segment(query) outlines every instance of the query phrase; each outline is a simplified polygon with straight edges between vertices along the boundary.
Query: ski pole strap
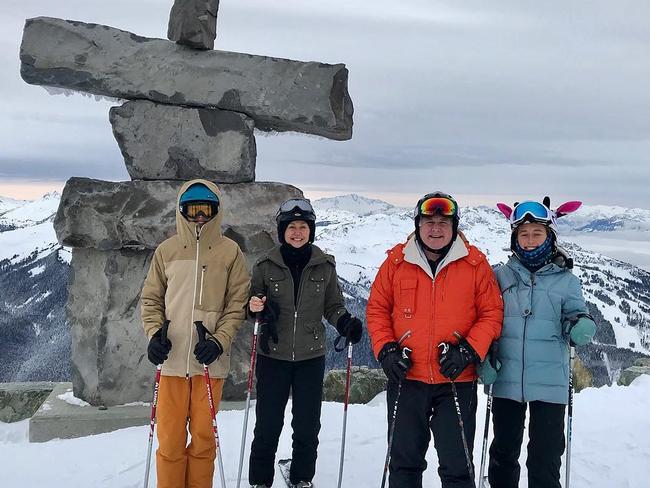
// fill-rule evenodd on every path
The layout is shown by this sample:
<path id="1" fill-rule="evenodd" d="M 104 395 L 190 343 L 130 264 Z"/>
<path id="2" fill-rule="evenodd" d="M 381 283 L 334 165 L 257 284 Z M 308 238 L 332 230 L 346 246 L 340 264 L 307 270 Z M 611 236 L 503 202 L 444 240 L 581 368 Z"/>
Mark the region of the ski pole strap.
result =
<path id="1" fill-rule="evenodd" d="M 169 328 L 170 322 L 169 320 L 165 320 L 162 325 L 161 336 L 161 342 L 166 344 L 167 340 L 168 328 Z"/>
<path id="2" fill-rule="evenodd" d="M 348 338 L 346 336 L 340 335 L 335 339 L 334 344 L 334 348 L 336 352 L 341 352 L 346 349 L 346 348 L 350 342 Z M 345 339 L 345 340 L 342 346 L 339 346 L 341 339 Z"/>

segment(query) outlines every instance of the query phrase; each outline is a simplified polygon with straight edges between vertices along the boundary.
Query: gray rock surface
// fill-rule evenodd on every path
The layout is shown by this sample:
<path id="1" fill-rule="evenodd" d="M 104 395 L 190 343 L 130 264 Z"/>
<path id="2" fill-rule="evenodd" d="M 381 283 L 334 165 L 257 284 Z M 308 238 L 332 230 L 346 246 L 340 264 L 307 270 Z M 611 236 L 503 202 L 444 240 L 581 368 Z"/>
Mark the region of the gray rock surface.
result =
<path id="1" fill-rule="evenodd" d="M 60 243 L 77 248 L 93 248 L 101 250 L 132 249 L 155 249 L 159 243 L 176 232 L 175 221 L 175 208 L 181 181 L 146 181 L 112 182 L 76 177 L 68 180 L 62 194 L 54 225 Z M 222 227 L 224 234 L 239 243 L 245 253 L 261 245 L 268 245 L 276 236 L 274 217 L 278 207 L 286 199 L 303 195 L 296 187 L 280 183 L 258 182 L 219 185 L 222 191 L 221 210 L 224 214 Z"/>
<path id="2" fill-rule="evenodd" d="M 110 121 L 131 178 L 156 180 L 167 179 L 189 180 L 199 176 L 220 183 L 253 182 L 255 175 L 256 149 L 253 120 L 243 114 L 215 109 L 189 108 L 160 104 L 144 100 L 130 101 L 119 107 L 113 107 L 110 111 Z"/>
<path id="3" fill-rule="evenodd" d="M 175 0 L 171 10 L 167 37 L 171 40 L 195 49 L 213 49 L 216 36 L 216 24 L 219 4 L 219 0 Z"/>
<path id="4" fill-rule="evenodd" d="M 630 367 L 623 370 L 617 382 L 619 385 L 628 386 L 637 378 L 643 375 L 650 375 L 650 366 L 640 366 L 635 364 L 635 365 Z"/>
<path id="5" fill-rule="evenodd" d="M 44 17 L 26 20 L 20 52 L 22 78 L 28 83 L 69 89 L 118 98 L 144 99 L 171 104 L 215 108 L 245 113 L 254 119 L 259 129 L 303 132 L 339 140 L 351 139 L 353 106 L 347 88 L 348 71 L 343 64 L 332 65 L 315 62 L 305 62 L 221 51 L 202 51 L 190 49 L 167 40 L 146 38 L 107 26 Z"/>
<path id="6" fill-rule="evenodd" d="M 634 366 L 645 367 L 650 367 L 650 358 L 638 358 L 640 359 L 636 359 L 634 363 Z"/>
<path id="7" fill-rule="evenodd" d="M 15 422 L 31 417 L 39 408 L 53 389 L 55 384 L 50 382 L 15 382 L 13 383 L 0 383 L 0 422 L 4 422 L 8 423 Z"/>
<path id="8" fill-rule="evenodd" d="M 367 403 L 380 393 L 386 389 L 387 380 L 385 375 L 381 369 L 373 369 L 363 366 L 351 368 L 351 377 L 349 402 L 354 404 Z M 326 401 L 344 402 L 345 398 L 346 374 L 346 370 L 332 370 L 327 373 L 324 381 L 323 398 Z"/>
<path id="9" fill-rule="evenodd" d="M 72 337 L 72 378 L 75 396 L 95 405 L 115 405 L 138 401 L 150 401 L 154 369 L 146 357 L 146 341 L 140 321 L 139 296 L 154 248 L 164 239 L 175 232 L 174 218 L 176 195 L 181 182 L 162 181 L 114 183 L 73 177 L 66 185 L 55 225 L 59 230 L 59 238 L 74 245 L 68 289 L 67 315 Z M 223 185 L 224 234 L 237 242 L 245 253 L 249 267 L 262 253 L 273 245 L 276 239 L 275 213 L 280 202 L 303 194 L 292 186 L 273 183 L 248 183 L 244 184 Z M 232 374 L 224 389 L 224 399 L 242 399 L 246 388 L 251 334 L 251 324 L 243 324 L 230 355 Z M 60 227 L 68 230 L 76 228 L 67 238 L 61 234 Z M 100 250 L 93 249 L 92 244 L 101 245 Z M 142 209 L 153 209 L 150 213 Z"/>

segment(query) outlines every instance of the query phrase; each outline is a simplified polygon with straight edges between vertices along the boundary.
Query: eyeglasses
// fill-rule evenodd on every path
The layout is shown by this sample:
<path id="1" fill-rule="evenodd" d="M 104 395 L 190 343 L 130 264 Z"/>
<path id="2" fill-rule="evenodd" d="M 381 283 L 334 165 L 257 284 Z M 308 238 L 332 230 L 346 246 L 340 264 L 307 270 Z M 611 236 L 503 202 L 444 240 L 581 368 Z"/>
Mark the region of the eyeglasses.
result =
<path id="1" fill-rule="evenodd" d="M 423 200 L 417 212 L 421 215 L 434 215 L 438 214 L 447 217 L 455 217 L 457 214 L 457 207 L 455 202 L 449 198 L 439 197 L 433 197 Z"/>
<path id="2" fill-rule="evenodd" d="M 213 202 L 195 201 L 191 201 L 181 205 L 181 213 L 189 219 L 195 219 L 202 215 L 208 220 L 218 213 L 218 206 Z"/>
<path id="3" fill-rule="evenodd" d="M 553 221 L 553 215 L 550 209 L 538 202 L 532 201 L 526 201 L 520 203 L 514 208 L 510 218 L 511 224 L 515 225 L 529 219 L 531 222 L 546 223 Z"/>

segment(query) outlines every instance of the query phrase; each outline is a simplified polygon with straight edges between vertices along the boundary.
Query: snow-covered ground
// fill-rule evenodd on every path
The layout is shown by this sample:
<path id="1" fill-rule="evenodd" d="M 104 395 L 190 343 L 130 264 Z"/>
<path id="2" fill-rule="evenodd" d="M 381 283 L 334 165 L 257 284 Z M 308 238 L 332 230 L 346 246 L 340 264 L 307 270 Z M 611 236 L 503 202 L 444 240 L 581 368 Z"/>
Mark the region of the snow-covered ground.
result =
<path id="1" fill-rule="evenodd" d="M 142 486 L 149 426 L 130 428 L 111 433 L 70 440 L 55 440 L 40 444 L 30 444 L 27 440 L 27 420 L 14 424 L 0 424 L 0 470 L 3 488 L 63 488 L 78 487 L 109 488 L 133 488 Z M 574 408 L 571 487 L 576 488 L 643 488 L 649 486 L 650 440 L 650 420 L 647 415 L 650 402 L 650 375 L 638 379 L 629 387 L 618 386 L 584 390 L 576 396 Z M 368 405 L 351 405 L 349 409 L 346 456 L 343 486 L 359 488 L 376 487 L 380 484 L 385 452 L 386 411 L 385 398 L 383 393 Z M 336 487 L 339 465 L 342 404 L 324 403 L 323 408 L 319 455 L 315 484 L 320 488 Z M 227 485 L 235 487 L 243 411 L 231 411 L 218 414 Z M 477 422 L 477 441 L 474 447 L 475 463 L 479 465 L 486 399 L 480 392 Z M 427 456 L 429 467 L 424 477 L 424 487 L 441 487 L 436 473 L 437 461 L 432 445 Z M 278 452 L 278 457 L 289 457 L 291 441 L 289 408 Z M 526 486 L 525 445 L 522 454 L 522 478 L 519 486 Z M 251 410 L 248 439 L 250 445 L 255 412 Z M 273 486 L 284 486 L 278 472 Z M 155 472 L 153 468 L 149 486 L 154 486 Z M 219 475 L 215 473 L 214 487 L 219 487 Z"/>

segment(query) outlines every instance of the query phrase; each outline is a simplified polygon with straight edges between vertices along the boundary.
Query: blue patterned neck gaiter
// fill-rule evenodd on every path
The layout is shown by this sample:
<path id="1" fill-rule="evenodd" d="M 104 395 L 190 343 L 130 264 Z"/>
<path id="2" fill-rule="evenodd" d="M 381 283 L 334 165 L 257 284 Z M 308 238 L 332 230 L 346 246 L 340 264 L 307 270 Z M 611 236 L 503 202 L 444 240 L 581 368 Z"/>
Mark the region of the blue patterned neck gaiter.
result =
<path id="1" fill-rule="evenodd" d="M 535 272 L 551 261 L 554 249 L 552 236 L 550 234 L 541 245 L 530 251 L 526 251 L 520 246 L 516 240 L 515 241 L 513 250 L 523 265 L 531 272 Z"/>

